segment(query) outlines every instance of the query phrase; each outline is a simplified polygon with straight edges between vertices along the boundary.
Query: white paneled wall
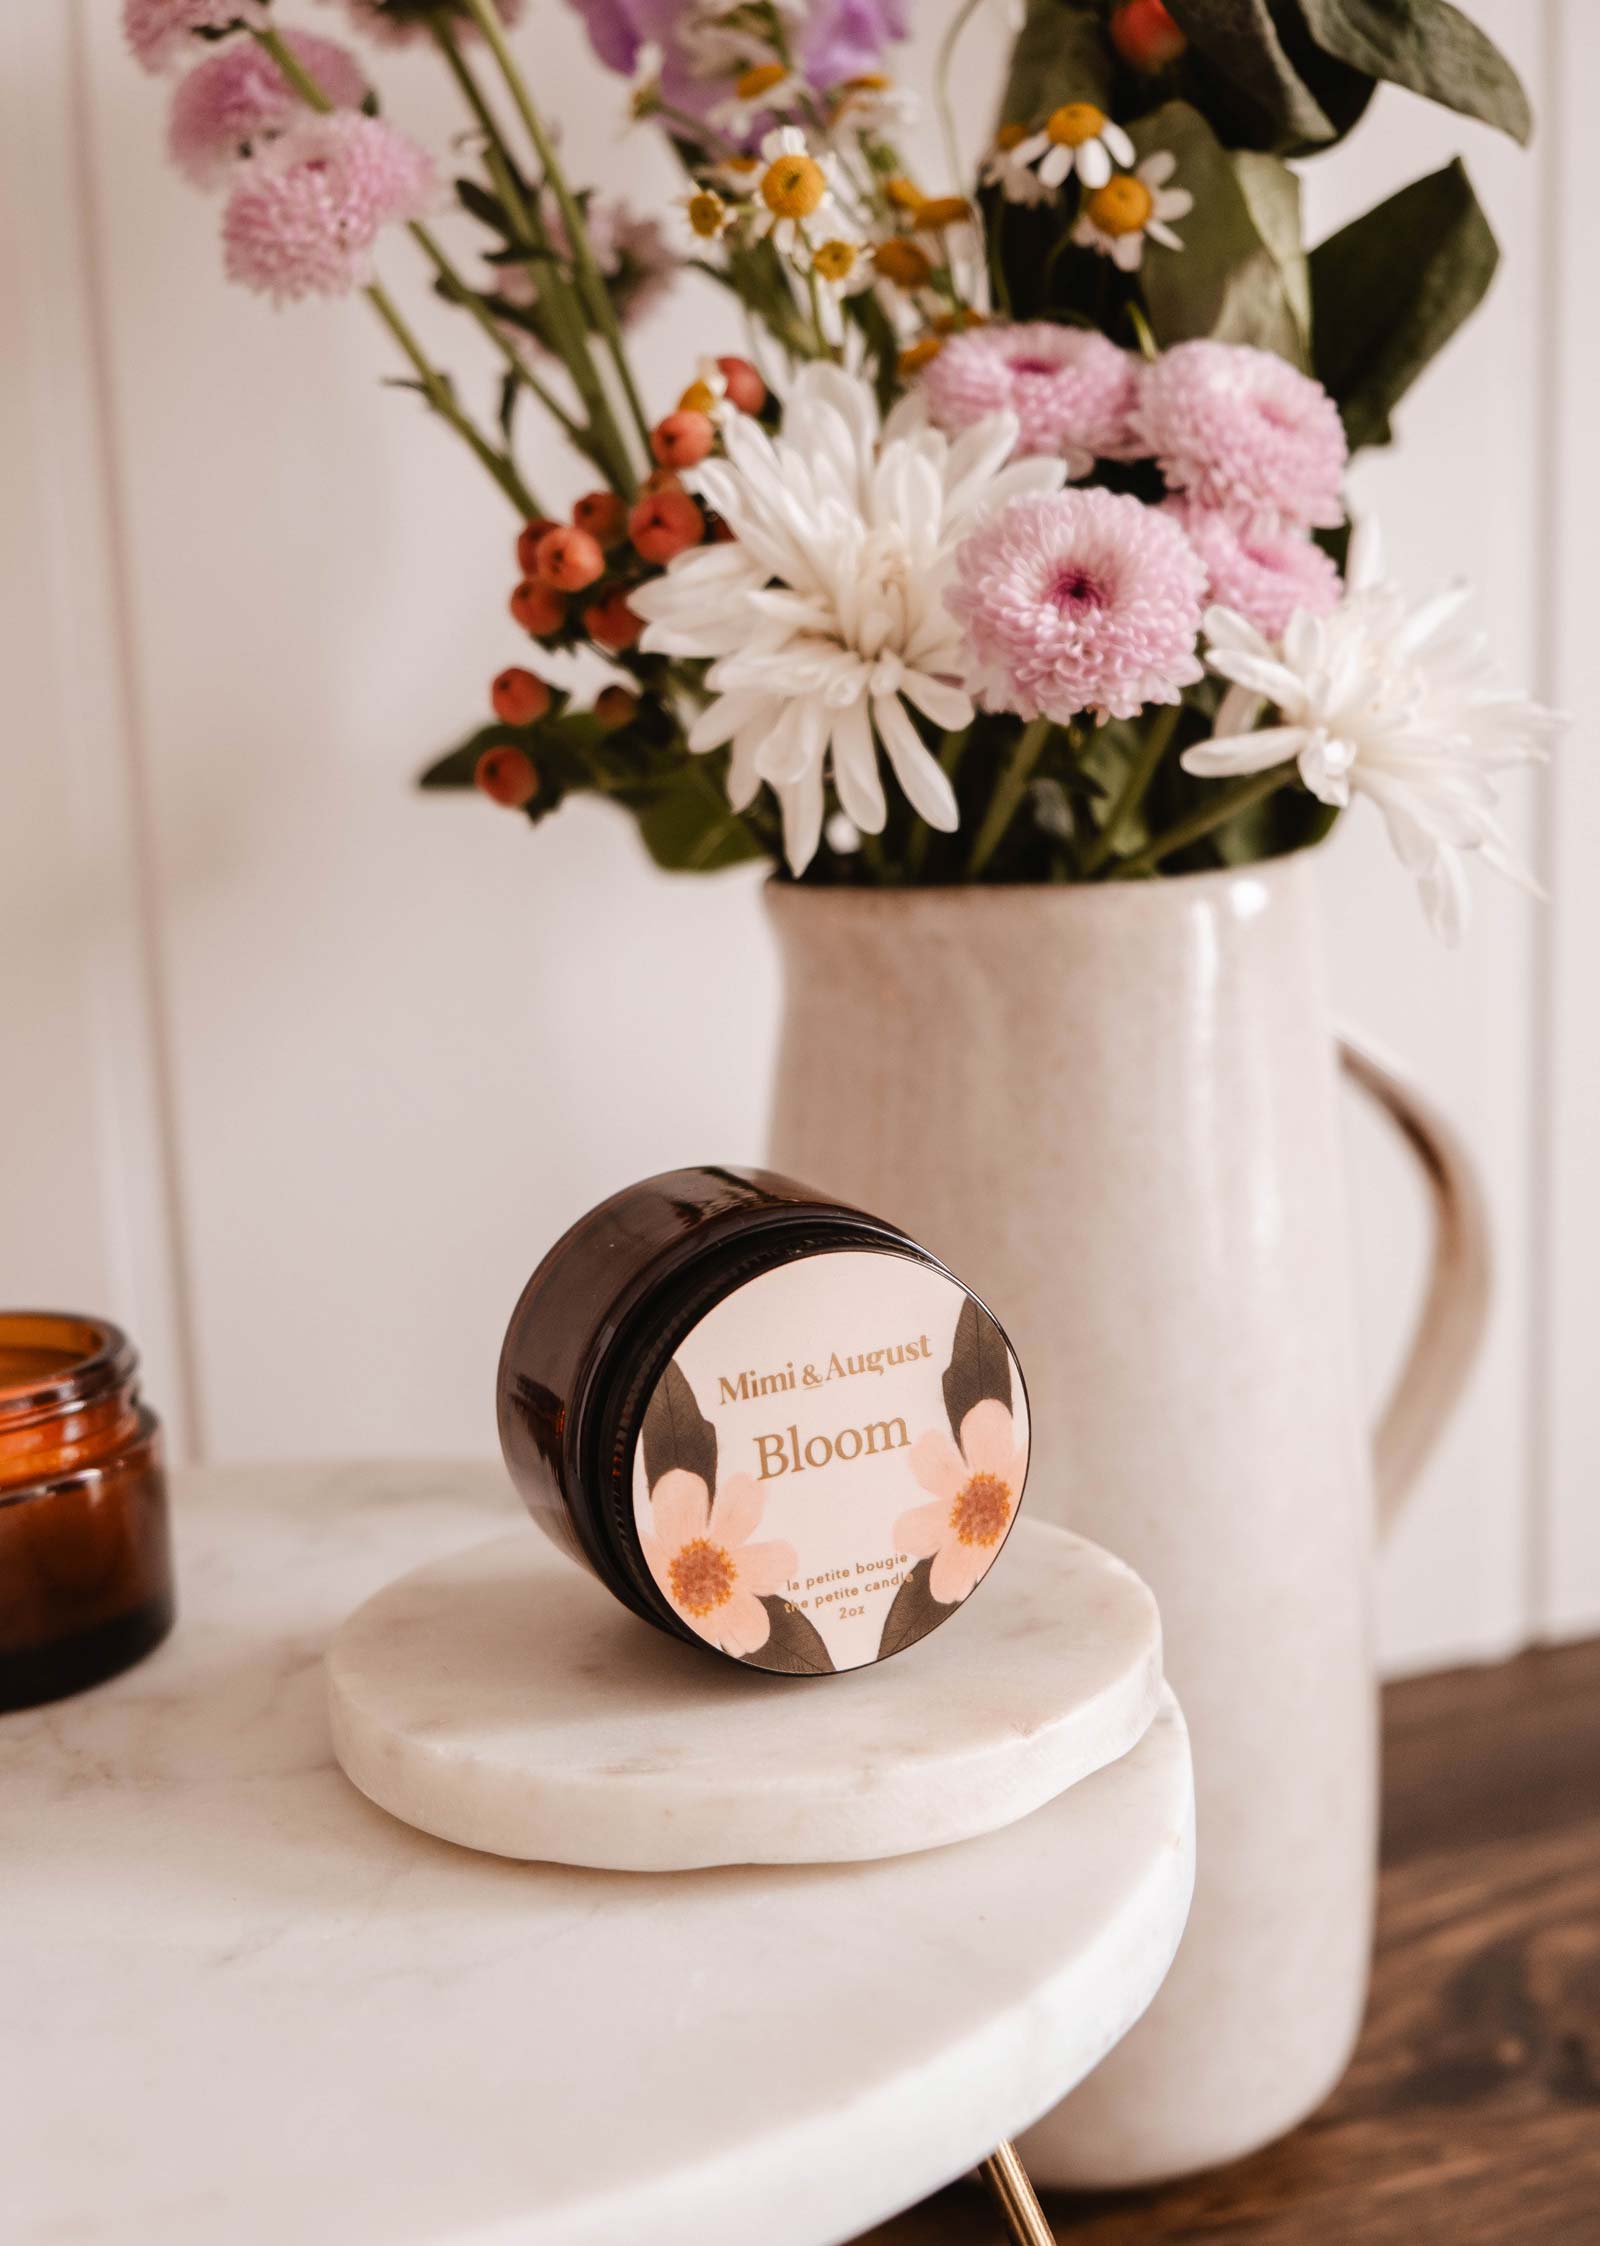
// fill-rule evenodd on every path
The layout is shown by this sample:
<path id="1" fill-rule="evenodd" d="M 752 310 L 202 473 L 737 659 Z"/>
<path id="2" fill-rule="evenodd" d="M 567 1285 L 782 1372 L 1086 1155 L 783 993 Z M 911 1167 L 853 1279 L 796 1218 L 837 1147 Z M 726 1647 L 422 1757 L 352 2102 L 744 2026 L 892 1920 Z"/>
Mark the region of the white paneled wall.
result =
<path id="1" fill-rule="evenodd" d="M 220 282 L 213 210 L 161 165 L 162 96 L 122 55 L 111 0 L 13 0 L 0 14 L 0 286 L 8 312 L 3 392 L 0 640 L 10 709 L 0 833 L 5 1168 L 0 1178 L 0 1296 L 105 1305 L 136 1329 L 169 1420 L 203 1457 L 488 1451 L 498 1332 L 529 1265 L 564 1222 L 623 1178 L 678 1161 L 759 1154 L 778 989 L 752 877 L 672 881 L 651 872 L 624 824 L 583 805 L 535 835 L 473 799 L 419 800 L 409 775 L 475 716 L 485 679 L 517 652 L 501 609 L 511 570 L 505 507 L 407 397 L 375 386 L 390 361 L 359 304 L 273 314 Z M 1471 572 L 1505 659 L 1578 717 L 1559 767 L 1516 798 L 1517 834 L 1555 890 L 1548 910 L 1489 887 L 1465 949 L 1437 951 L 1369 822 L 1350 820 L 1325 867 L 1337 989 L 1344 1013 L 1398 1054 L 1460 1119 L 1487 1172 L 1500 1236 L 1498 1311 L 1482 1374 L 1386 1559 L 1380 1629 L 1391 1666 L 1480 1653 L 1600 1622 L 1600 1398 L 1586 1362 L 1600 1329 L 1588 1147 L 1600 1129 L 1600 1042 L 1588 971 L 1600 931 L 1589 853 L 1600 834 L 1585 600 L 1600 588 L 1600 447 L 1585 377 L 1600 342 L 1587 211 L 1586 127 L 1600 99 L 1600 17 L 1577 0 L 1475 5 L 1527 76 L 1544 128 L 1534 155 L 1392 92 L 1342 151 L 1308 168 L 1308 206 L 1319 232 L 1462 149 L 1507 253 L 1490 305 L 1401 410 L 1402 446 L 1359 472 L 1408 579 Z M 1377 1124 L 1354 1114 L 1365 1351 L 1376 1393 L 1412 1312 L 1424 1244 L 1415 1184 Z M 537 72 L 578 172 L 662 201 L 673 180 L 646 136 L 619 137 L 617 96 L 560 0 L 537 0 Z M 724 303 L 687 289 L 641 344 L 653 404 L 668 405 Z M 407 57 L 382 71 L 390 112 L 442 147 L 454 118 L 433 66 Z M 963 118 L 975 146 L 999 64 L 1000 5 L 968 45 Z M 418 320 L 486 392 L 488 371 L 420 292 Z M 567 501 L 585 481 L 557 457 L 533 465 L 546 499 Z M 949 9 L 923 5 L 911 76 L 923 72 Z"/>

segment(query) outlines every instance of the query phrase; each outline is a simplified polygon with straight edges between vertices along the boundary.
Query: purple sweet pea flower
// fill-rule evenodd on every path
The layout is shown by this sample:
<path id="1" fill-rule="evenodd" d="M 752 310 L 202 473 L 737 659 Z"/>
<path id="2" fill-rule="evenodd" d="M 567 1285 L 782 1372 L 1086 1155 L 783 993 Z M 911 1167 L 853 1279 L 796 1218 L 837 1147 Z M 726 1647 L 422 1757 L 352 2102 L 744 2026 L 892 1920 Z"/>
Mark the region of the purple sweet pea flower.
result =
<path id="1" fill-rule="evenodd" d="M 570 0 L 584 19 L 591 43 L 602 62 L 619 73 L 632 73 L 646 44 L 658 44 L 663 56 L 661 82 L 664 99 L 675 108 L 701 118 L 728 93 L 733 73 L 713 78 L 696 75 L 689 67 L 679 33 L 700 14 L 692 0 Z M 906 36 L 907 0 L 811 0 L 791 33 L 799 65 L 810 83 L 823 90 L 877 67 L 888 42 Z"/>

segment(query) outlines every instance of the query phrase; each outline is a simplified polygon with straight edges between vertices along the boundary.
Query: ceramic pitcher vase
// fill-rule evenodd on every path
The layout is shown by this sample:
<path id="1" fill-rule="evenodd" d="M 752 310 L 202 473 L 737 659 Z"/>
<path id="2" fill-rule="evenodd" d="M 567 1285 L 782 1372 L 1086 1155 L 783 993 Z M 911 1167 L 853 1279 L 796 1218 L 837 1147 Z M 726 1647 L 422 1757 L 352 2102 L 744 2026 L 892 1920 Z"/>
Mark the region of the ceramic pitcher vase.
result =
<path id="1" fill-rule="evenodd" d="M 1171 1976 L 1144 2020 L 1094 2075 L 1023 2140 L 1033 2174 L 1045 2184 L 1103 2186 L 1149 2181 L 1226 2161 L 1273 2139 L 1312 2110 L 1344 2071 L 1365 2003 L 1376 1865 L 1377 1737 L 1369 1594 L 1375 1523 L 1392 1511 L 1447 1411 L 1476 1348 L 1487 1285 L 1482 1203 L 1467 1159 L 1448 1129 L 1376 1062 L 1337 1041 L 1327 1015 L 1311 857 L 1302 855 L 1234 872 L 1140 883 L 880 892 L 768 889 L 787 979 L 771 1150 L 774 1167 L 898 1221 L 950 1263 L 1007 1324 L 1027 1373 L 1035 1434 L 1028 1507 L 1111 1547 L 1151 1583 L 1163 1613 L 1167 1667 L 1192 1729 L 1201 1864 L 1191 1920 Z M 1394 1114 L 1422 1161 L 1436 1201 L 1435 1264 L 1420 1331 L 1373 1445 L 1358 1398 L 1338 1098 L 1340 1065 Z"/>

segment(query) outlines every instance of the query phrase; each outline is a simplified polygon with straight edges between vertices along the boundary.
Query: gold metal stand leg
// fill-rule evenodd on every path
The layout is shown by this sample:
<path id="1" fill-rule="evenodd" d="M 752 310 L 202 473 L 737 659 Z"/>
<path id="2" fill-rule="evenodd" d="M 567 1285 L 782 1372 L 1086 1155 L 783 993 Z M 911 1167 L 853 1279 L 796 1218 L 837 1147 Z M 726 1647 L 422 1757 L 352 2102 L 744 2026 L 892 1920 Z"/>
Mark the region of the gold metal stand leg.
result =
<path id="1" fill-rule="evenodd" d="M 1055 2240 L 1019 2155 L 1011 2141 L 1002 2141 L 991 2156 L 980 2164 L 979 2173 L 1000 2208 L 1009 2238 L 1019 2246 L 1055 2246 Z"/>

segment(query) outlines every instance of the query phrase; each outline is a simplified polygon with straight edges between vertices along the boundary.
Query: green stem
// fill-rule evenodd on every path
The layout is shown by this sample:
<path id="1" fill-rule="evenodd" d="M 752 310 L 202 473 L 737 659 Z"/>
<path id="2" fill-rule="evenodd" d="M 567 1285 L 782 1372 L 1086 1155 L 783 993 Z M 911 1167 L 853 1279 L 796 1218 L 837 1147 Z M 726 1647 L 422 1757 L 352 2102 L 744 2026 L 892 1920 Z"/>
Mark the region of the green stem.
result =
<path id="1" fill-rule="evenodd" d="M 1008 829 L 1020 803 L 1028 781 L 1051 730 L 1051 720 L 1041 718 L 1028 725 L 1019 738 L 995 790 L 968 859 L 965 878 L 975 881 L 980 877 Z"/>
<path id="2" fill-rule="evenodd" d="M 429 229 L 419 221 L 407 222 L 407 230 L 429 259 L 445 286 L 449 299 L 468 312 L 495 350 L 513 372 L 521 376 L 526 373 L 521 358 L 482 298 L 465 281 Z"/>
<path id="3" fill-rule="evenodd" d="M 1298 766 L 1292 761 L 1244 777 L 1209 800 L 1208 804 L 1153 839 L 1144 849 L 1113 868 L 1110 878 L 1117 880 L 1139 877 L 1151 871 L 1167 857 L 1210 834 L 1247 809 L 1298 778 Z"/>
<path id="4" fill-rule="evenodd" d="M 562 355 L 584 400 L 592 424 L 587 430 L 566 410 L 532 370 L 521 364 L 522 379 L 544 408 L 560 424 L 569 438 L 600 466 L 609 479 L 631 495 L 633 485 L 631 464 L 589 354 L 581 315 L 559 279 L 553 255 L 540 247 L 538 218 L 526 200 L 497 119 L 457 43 L 442 10 L 430 12 L 429 29 L 483 135 L 485 164 L 506 213 L 516 246 L 530 264 L 538 263 L 541 301 L 561 333 Z"/>
<path id="5" fill-rule="evenodd" d="M 956 192 L 962 192 L 963 167 L 950 92 L 950 78 L 956 47 L 963 32 L 975 13 L 981 0 L 964 0 L 948 27 L 938 49 L 935 70 L 936 97 L 951 187 Z"/>
<path id="6" fill-rule="evenodd" d="M 1150 723 L 1102 829 L 1085 856 L 1082 870 L 1087 877 L 1097 874 L 1112 854 L 1119 831 L 1142 803 L 1177 726 L 1183 705 L 1177 703 L 1162 710 Z"/>
<path id="7" fill-rule="evenodd" d="M 309 107 L 322 114 L 332 114 L 336 106 L 311 76 L 277 32 L 269 27 L 249 26 L 250 34 L 260 48 L 267 53 L 290 86 Z"/>
<path id="8" fill-rule="evenodd" d="M 1137 302 L 1130 299 L 1126 308 L 1141 354 L 1148 363 L 1158 359 L 1159 351 L 1153 331 L 1145 314 Z"/>
<path id="9" fill-rule="evenodd" d="M 530 226 L 522 233 L 517 216 L 510 218 L 517 246 L 534 273 L 537 300 L 553 330 L 554 347 L 578 391 L 589 420 L 586 428 L 565 411 L 535 374 L 524 368 L 524 379 L 545 406 L 623 494 L 631 499 L 636 488 L 632 461 L 593 360 L 583 314 L 563 276 L 541 219 L 522 205 Z M 486 169 L 510 214 L 516 190 L 515 174 L 501 149 L 492 144 L 484 149 Z"/>
<path id="10" fill-rule="evenodd" d="M 926 821 L 919 821 L 911 836 L 907 853 L 907 874 L 913 882 L 919 879 L 925 864 L 934 831 Z M 946 732 L 939 751 L 939 762 L 947 777 L 953 782 L 971 734 L 970 728 Z"/>
<path id="11" fill-rule="evenodd" d="M 1009 320 L 1012 313 L 1012 301 L 1005 271 L 1002 239 L 1006 216 L 1011 206 L 1002 194 L 995 205 L 993 226 L 985 226 L 987 268 L 993 301 L 1003 318 Z"/>
<path id="12" fill-rule="evenodd" d="M 658 98 L 649 106 L 648 116 L 663 118 L 679 128 L 680 136 L 697 144 L 707 151 L 719 150 L 724 156 L 741 153 L 739 143 L 733 136 L 688 112 Z"/>
<path id="13" fill-rule="evenodd" d="M 699 753 L 690 750 L 687 754 L 687 767 L 694 780 L 716 804 L 726 820 L 724 832 L 734 829 L 742 831 L 760 853 L 771 856 L 772 852 L 747 814 L 734 810 L 728 799 L 725 787 L 719 785 Z"/>
<path id="14" fill-rule="evenodd" d="M 457 430 L 507 494 L 521 494 L 516 503 L 531 515 L 541 511 L 524 485 L 508 453 L 491 446 L 454 401 L 445 378 L 428 363 L 385 292 L 375 286 L 364 292 L 413 362 L 435 408 Z M 509 367 L 525 380 L 526 372 L 514 349 L 481 299 L 468 287 L 430 232 L 418 222 L 408 222 L 407 231 L 424 251 L 455 301 L 467 309 Z M 319 114 L 332 114 L 335 106 L 275 29 L 251 26 L 250 34 L 304 103 Z"/>
<path id="15" fill-rule="evenodd" d="M 559 164 L 553 144 L 532 101 L 507 44 L 492 0 L 463 0 L 488 45 L 531 140 L 546 180 L 556 199 L 570 243 L 576 278 L 597 330 L 605 340 L 645 450 L 649 450 L 649 425 L 634 381 L 612 300 L 593 258 L 583 214 Z"/>
<path id="16" fill-rule="evenodd" d="M 382 286 L 374 281 L 363 291 L 415 370 L 430 407 L 456 431 L 525 519 L 539 516 L 541 509 L 508 457 L 493 448 L 457 406 L 447 378 L 431 365 L 411 330 Z"/>

